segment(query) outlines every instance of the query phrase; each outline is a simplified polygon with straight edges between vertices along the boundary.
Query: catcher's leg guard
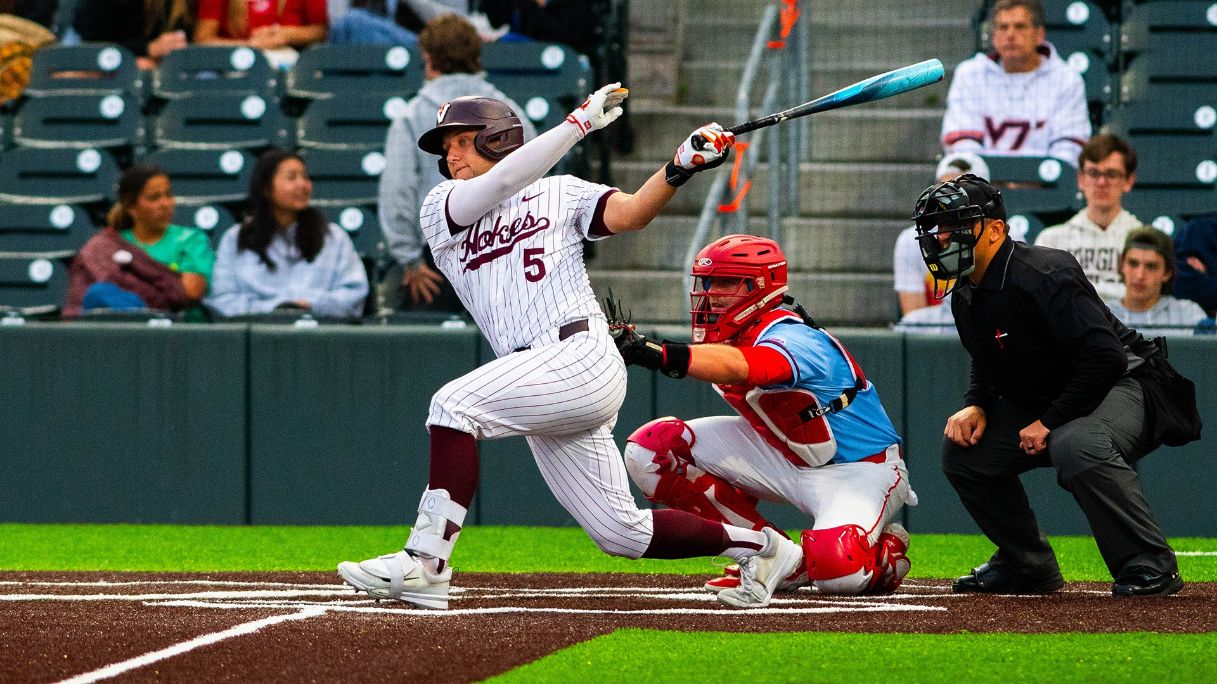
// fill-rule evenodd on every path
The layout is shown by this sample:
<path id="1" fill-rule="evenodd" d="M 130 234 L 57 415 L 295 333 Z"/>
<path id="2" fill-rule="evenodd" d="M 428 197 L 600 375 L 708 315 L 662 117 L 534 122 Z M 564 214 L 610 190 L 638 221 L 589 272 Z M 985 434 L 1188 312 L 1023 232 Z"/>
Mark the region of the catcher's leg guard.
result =
<path id="1" fill-rule="evenodd" d="M 904 577 L 908 574 L 911 564 L 907 556 L 909 544 L 909 534 L 899 523 L 892 523 L 885 527 L 876 544 L 877 573 L 864 593 L 875 595 L 884 595 L 893 593 L 901 584 Z"/>
<path id="2" fill-rule="evenodd" d="M 885 527 L 876 544 L 870 543 L 862 527 L 854 524 L 825 529 L 804 531 L 801 540 L 809 578 L 820 591 L 830 594 L 860 594 L 879 595 L 892 593 L 899 587 L 910 566 L 907 554 L 909 536 L 901 525 L 893 523 Z"/>
<path id="3" fill-rule="evenodd" d="M 439 559 L 441 568 L 449 559 L 468 510 L 451 499 L 447 490 L 441 489 L 426 489 L 424 493 L 418 509 L 418 517 L 405 546 L 405 551 L 415 556 Z"/>
<path id="4" fill-rule="evenodd" d="M 673 417 L 665 417 L 650 422 L 642 426 L 629 436 L 625 456 L 627 469 L 635 483 L 652 502 L 689 512 L 712 521 L 758 530 L 772 526 L 756 509 L 757 499 L 722 479 L 696 467 L 691 451 L 697 437 L 685 422 Z"/>

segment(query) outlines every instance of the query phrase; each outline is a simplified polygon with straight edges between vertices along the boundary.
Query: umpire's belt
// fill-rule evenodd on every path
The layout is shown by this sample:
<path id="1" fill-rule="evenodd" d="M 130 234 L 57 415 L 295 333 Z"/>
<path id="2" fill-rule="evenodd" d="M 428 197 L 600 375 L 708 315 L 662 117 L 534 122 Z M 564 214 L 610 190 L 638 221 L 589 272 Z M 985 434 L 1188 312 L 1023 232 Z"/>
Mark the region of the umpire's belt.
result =
<path id="1" fill-rule="evenodd" d="M 584 318 L 568 322 L 560 327 L 558 339 L 562 341 L 576 334 L 588 331 L 589 327 L 588 319 Z M 532 347 L 530 345 L 514 349 L 512 353 L 528 350 Z"/>

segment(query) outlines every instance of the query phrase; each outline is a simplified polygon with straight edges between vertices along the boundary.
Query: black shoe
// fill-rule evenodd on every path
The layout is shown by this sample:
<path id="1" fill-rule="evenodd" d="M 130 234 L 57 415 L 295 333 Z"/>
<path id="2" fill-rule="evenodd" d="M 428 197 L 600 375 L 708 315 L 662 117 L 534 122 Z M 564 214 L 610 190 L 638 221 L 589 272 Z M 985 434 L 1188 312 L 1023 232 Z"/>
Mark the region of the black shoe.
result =
<path id="1" fill-rule="evenodd" d="M 1134 566 L 1121 572 L 1112 587 L 1113 596 L 1165 596 L 1174 594 L 1181 590 L 1184 583 L 1178 572 L 1168 573 L 1143 566 Z"/>
<path id="2" fill-rule="evenodd" d="M 1050 576 L 1036 577 L 1025 577 L 1009 574 L 998 569 L 988 563 L 984 563 L 969 574 L 955 579 L 953 586 L 953 593 L 1029 594 L 1049 594 L 1064 586 L 1064 581 L 1059 571 Z"/>

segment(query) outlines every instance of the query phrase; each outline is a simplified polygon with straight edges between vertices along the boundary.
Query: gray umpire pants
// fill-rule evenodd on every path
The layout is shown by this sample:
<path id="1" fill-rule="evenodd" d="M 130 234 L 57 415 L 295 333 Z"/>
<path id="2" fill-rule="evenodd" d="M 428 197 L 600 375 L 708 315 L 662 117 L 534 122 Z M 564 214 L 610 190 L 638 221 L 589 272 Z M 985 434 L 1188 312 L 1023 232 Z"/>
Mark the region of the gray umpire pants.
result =
<path id="1" fill-rule="evenodd" d="M 1055 467 L 1058 483 L 1072 494 L 1087 518 L 1104 561 L 1114 578 L 1132 566 L 1144 566 L 1168 573 L 1177 571 L 1176 559 L 1150 509 L 1132 464 L 1154 447 L 1146 438 L 1144 398 L 1140 384 L 1128 377 L 1121 379 L 1093 412 L 1050 431 L 1047 452 L 1029 456 L 1019 446 L 1019 432 L 1039 417 L 1000 400 L 986 412 L 987 428 L 978 444 L 964 448 L 946 439 L 943 450 L 943 471 L 982 532 L 999 548 L 989 563 L 1014 576 L 1041 578 L 1059 573 L 1056 558 L 1030 507 L 1018 475 L 1038 467 Z"/>

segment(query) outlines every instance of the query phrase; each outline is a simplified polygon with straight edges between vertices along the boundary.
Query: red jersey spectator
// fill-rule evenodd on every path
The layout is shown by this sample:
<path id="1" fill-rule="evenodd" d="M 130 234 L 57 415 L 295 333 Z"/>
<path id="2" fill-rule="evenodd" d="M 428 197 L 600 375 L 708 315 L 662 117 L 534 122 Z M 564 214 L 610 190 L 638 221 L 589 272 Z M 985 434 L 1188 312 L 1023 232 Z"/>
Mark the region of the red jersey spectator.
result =
<path id="1" fill-rule="evenodd" d="M 193 41 L 198 44 L 242 44 L 263 49 L 275 49 L 287 47 L 301 47 L 325 40 L 327 23 L 326 0 L 199 0 L 198 18 Z"/>

